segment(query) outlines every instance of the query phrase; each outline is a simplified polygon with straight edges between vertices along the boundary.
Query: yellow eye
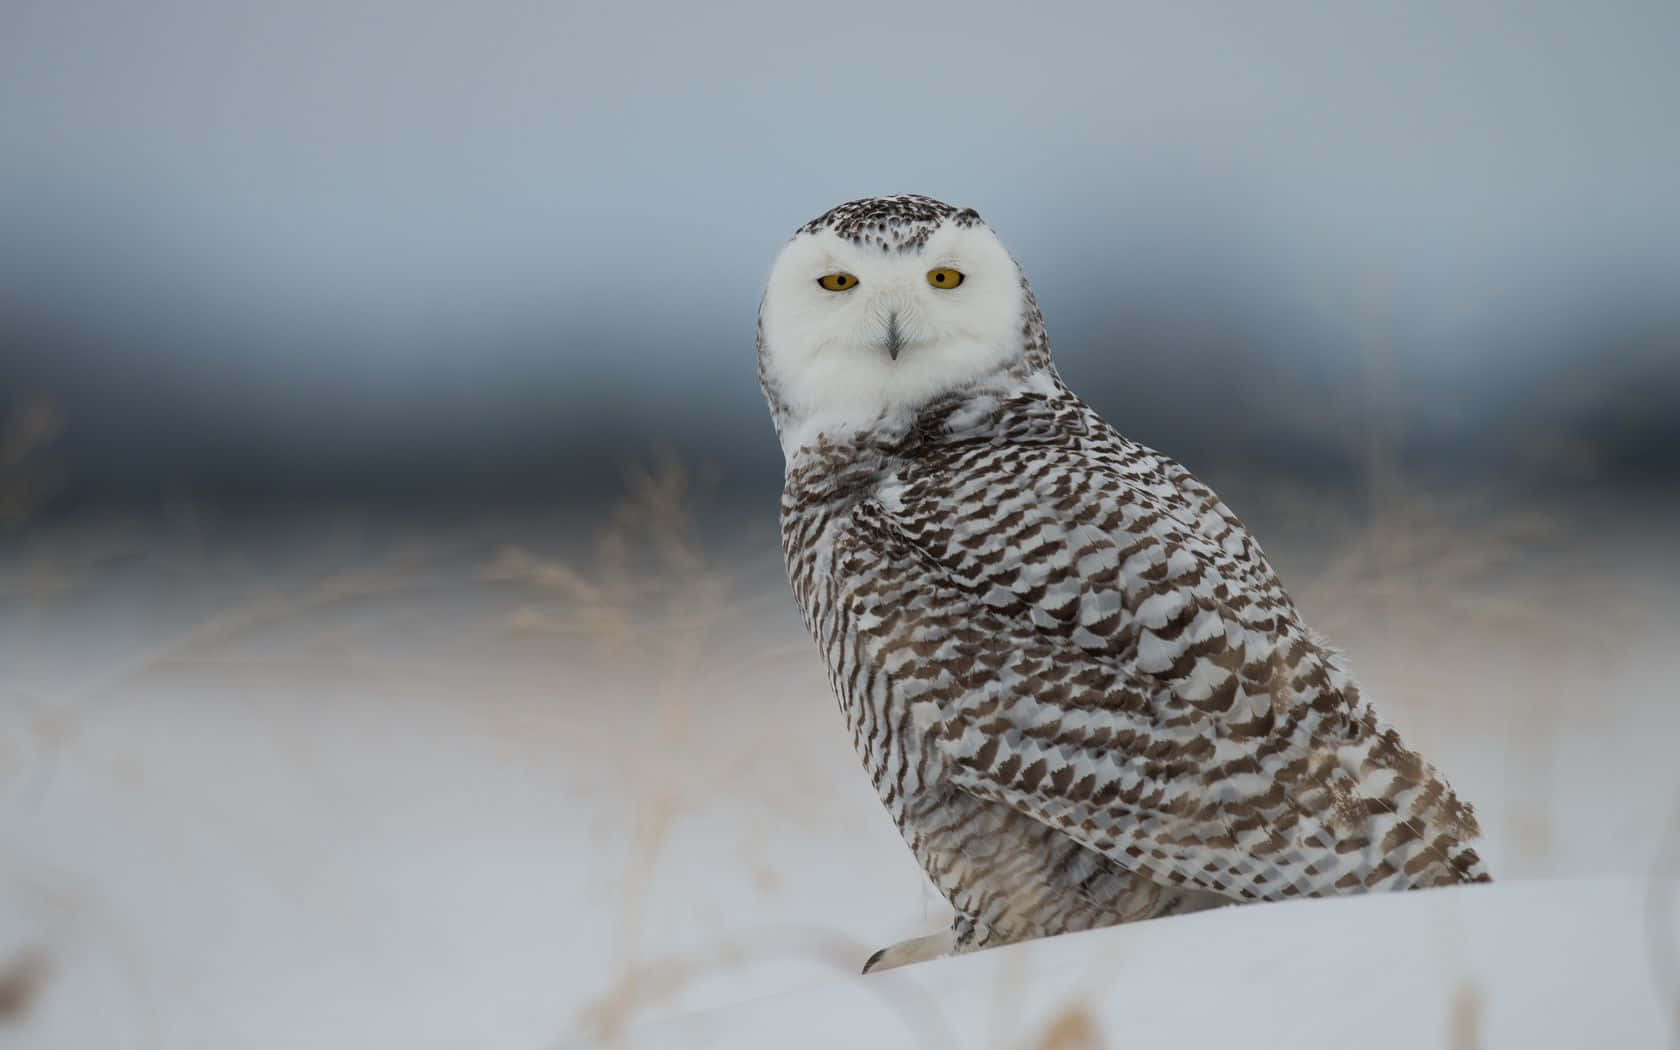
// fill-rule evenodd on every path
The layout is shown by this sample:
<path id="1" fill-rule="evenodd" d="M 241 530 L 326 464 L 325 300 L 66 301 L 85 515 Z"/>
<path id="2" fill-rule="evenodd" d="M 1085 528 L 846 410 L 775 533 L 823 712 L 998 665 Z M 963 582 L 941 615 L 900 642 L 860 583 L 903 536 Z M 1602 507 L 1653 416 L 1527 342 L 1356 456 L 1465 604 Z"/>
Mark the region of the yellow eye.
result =
<path id="1" fill-rule="evenodd" d="M 823 289 L 830 291 L 844 291 L 854 287 L 858 284 L 858 279 L 850 274 L 841 272 L 824 275 L 819 278 L 818 282 Z"/>
<path id="2" fill-rule="evenodd" d="M 942 289 L 949 289 L 957 287 L 965 280 L 965 274 L 953 268 L 942 267 L 928 271 L 926 277 L 931 286 Z"/>

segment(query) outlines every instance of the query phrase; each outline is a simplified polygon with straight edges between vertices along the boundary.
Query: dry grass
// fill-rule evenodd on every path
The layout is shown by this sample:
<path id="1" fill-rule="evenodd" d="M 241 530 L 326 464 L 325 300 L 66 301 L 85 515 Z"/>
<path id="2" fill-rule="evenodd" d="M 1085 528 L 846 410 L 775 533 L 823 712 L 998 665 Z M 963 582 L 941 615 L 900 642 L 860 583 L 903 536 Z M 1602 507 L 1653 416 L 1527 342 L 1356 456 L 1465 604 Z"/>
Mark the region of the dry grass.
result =
<path id="1" fill-rule="evenodd" d="M 672 460 L 653 470 L 638 470 L 629 477 L 627 495 L 599 536 L 588 570 L 515 547 L 505 547 L 482 573 L 489 580 L 522 585 L 545 596 L 514 611 L 507 620 L 509 631 L 568 634 L 587 640 L 599 664 L 628 671 L 658 669 L 652 735 L 642 761 L 652 777 L 640 780 L 631 834 L 631 856 L 621 883 L 613 957 L 616 976 L 608 990 L 585 1012 L 582 1022 L 595 1040 L 615 1043 L 635 1014 L 674 995 L 695 974 L 693 963 L 677 960 L 642 961 L 642 925 L 654 872 L 682 800 L 675 780 L 659 771 L 678 764 L 697 702 L 695 689 L 708 644 L 728 618 L 730 575 L 713 567 L 697 541 L 688 475 Z"/>

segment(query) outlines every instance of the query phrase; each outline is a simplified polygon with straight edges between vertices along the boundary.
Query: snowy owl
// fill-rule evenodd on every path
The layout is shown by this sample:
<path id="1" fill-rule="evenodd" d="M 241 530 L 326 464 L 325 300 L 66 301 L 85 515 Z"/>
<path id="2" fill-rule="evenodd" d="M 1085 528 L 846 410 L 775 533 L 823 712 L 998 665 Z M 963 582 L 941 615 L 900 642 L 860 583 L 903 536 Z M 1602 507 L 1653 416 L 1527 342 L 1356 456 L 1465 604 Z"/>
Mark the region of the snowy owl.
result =
<path id="1" fill-rule="evenodd" d="M 1470 806 L 1375 713 L 1338 657 L 1305 624 L 1255 541 L 1216 495 L 1173 460 L 1121 436 L 1066 387 L 1050 360 L 1043 319 L 1019 266 L 975 211 L 910 194 L 845 202 L 800 228 L 776 258 L 759 311 L 758 373 L 786 459 L 780 528 L 788 575 L 865 768 L 914 855 L 957 914 L 950 930 L 876 951 L 864 972 L 996 944 L 1238 902 L 1488 881 L 1471 841 L 1480 833 Z"/>

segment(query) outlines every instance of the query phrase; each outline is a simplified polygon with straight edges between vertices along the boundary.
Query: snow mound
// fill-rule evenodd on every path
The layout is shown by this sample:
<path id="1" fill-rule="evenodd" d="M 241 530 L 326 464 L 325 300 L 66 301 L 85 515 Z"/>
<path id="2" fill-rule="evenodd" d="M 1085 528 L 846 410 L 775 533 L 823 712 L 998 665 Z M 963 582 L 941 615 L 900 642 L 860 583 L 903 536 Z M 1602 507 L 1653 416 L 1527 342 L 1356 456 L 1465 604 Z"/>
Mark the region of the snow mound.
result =
<path id="1" fill-rule="evenodd" d="M 1660 960 L 1671 955 L 1675 931 L 1668 929 L 1677 884 L 1602 879 L 1520 883 L 1238 907 L 1037 941 L 858 978 L 829 981 L 785 994 L 632 1027 L 622 1042 L 630 1047 L 1044 1047 L 1335 1047 L 1340 1048 L 1655 1047 L 1667 1040 L 1668 991 L 1658 992 Z"/>

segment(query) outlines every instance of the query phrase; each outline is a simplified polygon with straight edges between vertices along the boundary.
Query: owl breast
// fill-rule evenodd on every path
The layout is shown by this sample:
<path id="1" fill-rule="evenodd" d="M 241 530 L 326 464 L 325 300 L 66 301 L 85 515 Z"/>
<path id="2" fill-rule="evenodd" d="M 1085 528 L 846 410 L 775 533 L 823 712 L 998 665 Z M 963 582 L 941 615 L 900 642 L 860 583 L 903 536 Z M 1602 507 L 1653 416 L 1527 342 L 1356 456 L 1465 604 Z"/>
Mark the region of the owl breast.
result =
<path id="1" fill-rule="evenodd" d="M 789 577 L 808 629 L 822 652 L 832 687 L 854 747 L 888 814 L 937 891 L 967 920 L 967 947 L 1097 927 L 1222 903 L 1219 898 L 1138 878 L 1103 855 L 1004 804 L 979 798 L 952 785 L 944 761 L 911 708 L 933 690 L 959 691 L 984 685 L 928 672 L 963 660 L 961 630 L 951 631 L 951 620 L 964 617 L 964 597 L 950 593 L 916 592 L 903 586 L 904 577 L 878 571 L 883 561 L 923 557 L 914 544 L 869 527 L 874 506 L 901 502 L 906 488 L 903 474 L 892 470 L 867 471 L 867 484 L 831 484 L 848 466 L 837 462 L 825 468 L 826 483 L 789 484 L 782 503 L 782 536 Z"/>

